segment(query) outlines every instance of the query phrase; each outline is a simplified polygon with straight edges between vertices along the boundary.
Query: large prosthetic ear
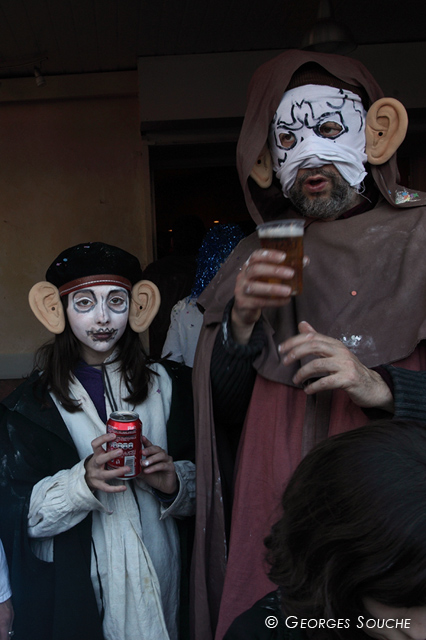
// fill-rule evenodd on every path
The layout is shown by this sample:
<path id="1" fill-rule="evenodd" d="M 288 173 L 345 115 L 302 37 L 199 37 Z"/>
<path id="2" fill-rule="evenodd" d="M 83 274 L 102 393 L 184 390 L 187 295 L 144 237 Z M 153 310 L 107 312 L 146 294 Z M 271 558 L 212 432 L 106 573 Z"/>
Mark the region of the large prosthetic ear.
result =
<path id="1" fill-rule="evenodd" d="M 408 124 L 408 117 L 404 106 L 397 100 L 393 98 L 382 98 L 373 103 L 367 114 L 366 121 L 366 151 L 369 163 L 375 165 L 379 165 L 384 163 L 391 158 L 405 138 Z"/>
<path id="2" fill-rule="evenodd" d="M 259 155 L 250 175 L 260 187 L 266 189 L 271 185 L 273 177 L 273 171 L 272 160 L 270 152 L 268 147 L 266 143 L 263 148 Z"/>
<path id="3" fill-rule="evenodd" d="M 59 292 L 56 286 L 46 281 L 42 281 L 34 285 L 29 292 L 29 303 L 32 310 L 38 320 L 51 332 L 55 334 L 59 334 L 63 332 L 65 328 L 65 315 Z"/>
<path id="4" fill-rule="evenodd" d="M 129 317 L 129 323 L 132 329 L 137 333 L 141 333 L 147 329 L 156 315 L 160 306 L 161 298 L 160 293 L 156 285 L 152 282 L 148 280 L 141 280 L 133 286 L 131 294 L 131 301 Z"/>

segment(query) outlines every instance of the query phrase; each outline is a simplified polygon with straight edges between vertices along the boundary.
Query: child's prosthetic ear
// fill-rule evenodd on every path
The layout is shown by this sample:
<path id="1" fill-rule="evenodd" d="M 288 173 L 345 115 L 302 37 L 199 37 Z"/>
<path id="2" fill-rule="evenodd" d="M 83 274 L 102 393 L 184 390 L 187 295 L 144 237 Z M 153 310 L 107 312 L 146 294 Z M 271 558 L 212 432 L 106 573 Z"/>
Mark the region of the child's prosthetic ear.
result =
<path id="1" fill-rule="evenodd" d="M 366 151 L 369 163 L 375 165 L 379 165 L 384 163 L 391 158 L 405 138 L 408 124 L 408 117 L 404 106 L 397 100 L 393 98 L 381 98 L 372 104 L 367 114 L 366 121 Z"/>
<path id="2" fill-rule="evenodd" d="M 152 282 L 148 280 L 141 280 L 133 286 L 131 294 L 131 300 L 129 316 L 129 323 L 132 329 L 137 333 L 141 333 L 147 329 L 156 315 L 160 306 L 161 298 L 160 293 L 156 285 Z"/>
<path id="3" fill-rule="evenodd" d="M 273 177 L 273 173 L 272 160 L 270 152 L 266 142 L 263 148 L 259 155 L 250 175 L 260 187 L 266 189 L 271 185 Z"/>
<path id="4" fill-rule="evenodd" d="M 32 310 L 37 319 L 51 332 L 55 334 L 59 334 L 63 332 L 65 328 L 65 317 L 64 310 L 57 287 L 45 280 L 34 285 L 29 292 L 29 303 Z"/>

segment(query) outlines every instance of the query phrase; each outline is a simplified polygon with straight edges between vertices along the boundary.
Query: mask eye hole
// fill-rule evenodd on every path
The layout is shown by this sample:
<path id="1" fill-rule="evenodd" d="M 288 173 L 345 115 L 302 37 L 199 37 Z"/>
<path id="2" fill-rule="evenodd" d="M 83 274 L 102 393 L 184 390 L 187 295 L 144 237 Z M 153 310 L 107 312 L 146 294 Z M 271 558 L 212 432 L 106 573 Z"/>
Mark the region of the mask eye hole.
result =
<path id="1" fill-rule="evenodd" d="M 317 135 L 318 135 L 324 138 L 330 138 L 332 139 L 338 137 L 343 131 L 343 126 L 335 122 L 329 122 L 325 122 L 318 126 Z"/>
<path id="2" fill-rule="evenodd" d="M 293 132 L 283 132 L 278 135 L 280 136 L 279 137 L 280 143 L 283 148 L 288 149 L 292 148 L 296 143 L 296 138 Z"/>

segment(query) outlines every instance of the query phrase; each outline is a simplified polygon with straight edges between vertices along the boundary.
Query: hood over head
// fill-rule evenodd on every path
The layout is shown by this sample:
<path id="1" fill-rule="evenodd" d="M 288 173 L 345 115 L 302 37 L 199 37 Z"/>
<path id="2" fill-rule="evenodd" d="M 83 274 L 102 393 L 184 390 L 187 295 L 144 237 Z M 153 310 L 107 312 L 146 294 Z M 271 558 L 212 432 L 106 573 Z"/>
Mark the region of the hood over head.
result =
<path id="1" fill-rule="evenodd" d="M 254 222 L 259 223 L 277 217 L 277 211 L 283 211 L 287 206 L 279 184 L 275 181 L 266 189 L 262 189 L 249 177 L 260 153 L 267 142 L 270 124 L 286 90 L 295 86 L 293 75 L 302 65 L 313 62 L 317 64 L 348 88 L 360 94 L 367 110 L 377 100 L 384 96 L 380 87 L 368 70 L 357 60 L 343 56 L 296 50 L 288 50 L 259 67 L 253 76 L 249 86 L 247 108 L 237 148 L 237 166 L 247 205 Z M 412 193 L 397 185 L 398 173 L 396 161 L 396 153 L 386 163 L 369 167 L 372 176 L 383 197 L 394 207 L 411 207 L 426 203 L 426 195 L 418 191 Z M 312 84 L 312 77 L 308 75 L 305 83 L 302 76 L 298 78 L 297 85 Z M 334 83 L 324 78 L 316 83 L 340 86 L 340 82 Z"/>

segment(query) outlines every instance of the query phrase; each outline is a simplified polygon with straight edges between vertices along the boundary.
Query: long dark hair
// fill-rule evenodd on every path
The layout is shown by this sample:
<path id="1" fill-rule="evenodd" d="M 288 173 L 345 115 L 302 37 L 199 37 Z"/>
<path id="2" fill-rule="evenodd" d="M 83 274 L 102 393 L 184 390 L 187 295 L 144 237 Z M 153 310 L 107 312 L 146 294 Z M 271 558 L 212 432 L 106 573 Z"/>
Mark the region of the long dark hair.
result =
<path id="1" fill-rule="evenodd" d="M 366 637 L 357 625 L 358 616 L 372 617 L 364 608 L 362 598 L 368 596 L 388 606 L 409 607 L 426 605 L 426 431 L 424 425 L 393 420 L 372 424 L 329 439 L 320 444 L 302 461 L 289 482 L 282 499 L 283 516 L 274 526 L 265 542 L 270 569 L 269 578 L 280 587 L 283 611 L 288 615 L 311 619 L 350 619 L 350 628 L 317 630 L 310 631 L 311 638 L 357 639 Z"/>
<path id="2" fill-rule="evenodd" d="M 70 397 L 70 385 L 72 381 L 72 374 L 81 358 L 80 343 L 73 333 L 65 311 L 65 328 L 64 332 L 55 336 L 54 340 L 41 346 L 36 353 L 35 360 L 35 368 L 41 372 L 37 387 L 45 398 L 49 391 L 53 392 L 67 411 L 74 412 L 78 411 L 79 407 L 75 400 Z M 139 336 L 128 324 L 123 335 L 117 343 L 117 354 L 114 361 L 118 362 L 120 372 L 129 394 L 124 400 L 135 405 L 144 401 L 148 395 L 149 387 L 154 372 L 147 367 L 155 361 L 146 354 Z M 67 306 L 67 299 L 63 298 L 64 312 Z"/>

